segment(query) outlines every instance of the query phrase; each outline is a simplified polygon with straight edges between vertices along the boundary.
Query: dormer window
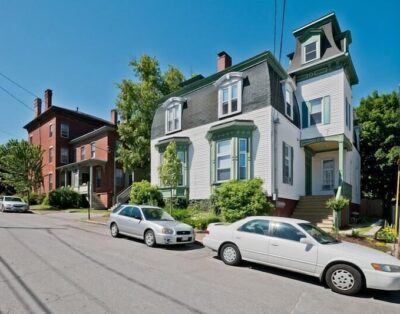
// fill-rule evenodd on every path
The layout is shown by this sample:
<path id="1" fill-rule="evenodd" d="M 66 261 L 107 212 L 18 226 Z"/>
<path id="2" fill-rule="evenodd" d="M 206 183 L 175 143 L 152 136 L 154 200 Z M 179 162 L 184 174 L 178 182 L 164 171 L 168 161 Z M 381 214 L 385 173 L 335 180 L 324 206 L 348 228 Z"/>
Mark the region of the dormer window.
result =
<path id="1" fill-rule="evenodd" d="M 320 51 L 321 39 L 321 35 L 317 34 L 319 35 L 314 35 L 310 37 L 302 43 L 302 64 L 307 63 L 315 60 L 320 59 Z"/>
<path id="2" fill-rule="evenodd" d="M 284 97 L 284 110 L 285 114 L 289 119 L 293 120 L 294 97 L 293 92 L 295 89 L 295 85 L 293 81 L 289 78 L 289 79 L 281 81 L 282 85 L 282 90 Z"/>
<path id="3" fill-rule="evenodd" d="M 241 72 L 231 72 L 221 77 L 215 84 L 218 88 L 218 114 L 219 118 L 221 118 L 235 114 L 241 112 L 242 108 L 242 97 L 243 75 Z"/>
<path id="4" fill-rule="evenodd" d="M 179 131 L 181 130 L 182 110 L 182 106 L 184 101 L 185 100 L 179 97 L 173 97 L 164 103 L 165 109 L 165 125 L 166 131 L 165 129 L 166 134 L 174 132 Z"/>

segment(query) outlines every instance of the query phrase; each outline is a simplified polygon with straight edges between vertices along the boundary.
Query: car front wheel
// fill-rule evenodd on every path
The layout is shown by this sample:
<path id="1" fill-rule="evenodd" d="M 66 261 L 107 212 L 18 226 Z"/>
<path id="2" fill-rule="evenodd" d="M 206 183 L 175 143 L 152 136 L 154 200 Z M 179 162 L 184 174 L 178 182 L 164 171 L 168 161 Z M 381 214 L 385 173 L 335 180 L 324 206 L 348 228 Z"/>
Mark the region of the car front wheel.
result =
<path id="1" fill-rule="evenodd" d="M 358 293 L 362 289 L 363 285 L 363 281 L 361 273 L 355 268 L 349 265 L 345 264 L 338 264 L 330 267 L 327 271 L 325 277 L 327 285 L 335 292 L 346 295 L 354 295 Z"/>
<path id="2" fill-rule="evenodd" d="M 154 233 L 152 230 L 147 230 L 149 231 L 146 231 L 144 239 L 145 243 L 148 247 L 154 247 L 156 245 L 156 241 Z"/>
<path id="3" fill-rule="evenodd" d="M 115 238 L 119 236 L 119 229 L 116 223 L 112 223 L 110 229 L 110 230 L 112 237 L 114 237 Z"/>
<path id="4" fill-rule="evenodd" d="M 223 245 L 220 252 L 220 256 L 224 263 L 228 265 L 235 266 L 239 265 L 241 262 L 241 255 L 239 250 L 236 245 L 228 243 L 228 244 Z"/>

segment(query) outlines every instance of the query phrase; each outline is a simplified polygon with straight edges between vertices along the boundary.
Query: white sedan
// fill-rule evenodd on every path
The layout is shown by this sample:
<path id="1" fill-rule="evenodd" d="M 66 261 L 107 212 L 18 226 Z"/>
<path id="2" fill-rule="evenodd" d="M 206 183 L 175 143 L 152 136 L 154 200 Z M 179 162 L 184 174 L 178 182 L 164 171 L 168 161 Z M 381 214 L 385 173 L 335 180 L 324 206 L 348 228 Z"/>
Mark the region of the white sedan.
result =
<path id="1" fill-rule="evenodd" d="M 213 223 L 208 226 L 203 242 L 205 246 L 217 252 L 225 264 L 232 265 L 237 265 L 243 260 L 254 262 L 318 277 L 321 281 L 325 281 L 332 290 L 338 293 L 349 295 L 357 294 L 363 287 L 385 290 L 400 290 L 400 261 L 392 256 L 373 249 L 351 243 L 338 241 L 327 233 L 323 231 L 306 221 L 288 218 L 260 216 L 252 216 L 231 224 Z"/>

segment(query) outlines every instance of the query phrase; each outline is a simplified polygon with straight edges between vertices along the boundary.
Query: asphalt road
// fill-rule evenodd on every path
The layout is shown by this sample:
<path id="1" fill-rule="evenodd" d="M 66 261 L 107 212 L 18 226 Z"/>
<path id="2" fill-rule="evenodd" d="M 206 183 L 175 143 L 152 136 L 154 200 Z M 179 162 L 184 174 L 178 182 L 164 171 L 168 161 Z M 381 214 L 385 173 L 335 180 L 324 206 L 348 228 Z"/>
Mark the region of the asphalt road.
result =
<path id="1" fill-rule="evenodd" d="M 81 214 L 54 213 L 45 215 L 33 214 L 0 213 L 0 313 L 213 313 L 400 313 L 400 292 L 388 292 L 368 290 L 356 297 L 347 297 L 333 293 L 313 278 L 248 263 L 240 267 L 227 267 L 210 251 L 199 244 L 174 248 L 149 248 L 139 241 L 126 238 L 113 239 L 104 226 L 80 222 Z"/>

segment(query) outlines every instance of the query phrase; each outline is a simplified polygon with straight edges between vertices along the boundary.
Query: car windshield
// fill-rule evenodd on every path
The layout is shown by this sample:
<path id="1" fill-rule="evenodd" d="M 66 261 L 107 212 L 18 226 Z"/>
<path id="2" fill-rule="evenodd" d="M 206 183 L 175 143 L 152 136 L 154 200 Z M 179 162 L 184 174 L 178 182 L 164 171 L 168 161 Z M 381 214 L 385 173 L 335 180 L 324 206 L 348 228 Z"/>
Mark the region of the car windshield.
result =
<path id="1" fill-rule="evenodd" d="M 162 221 L 172 221 L 175 219 L 172 217 L 167 213 L 163 210 L 159 208 L 142 207 L 142 211 L 146 220 L 153 221 L 157 220 Z"/>
<path id="2" fill-rule="evenodd" d="M 331 244 L 338 243 L 341 241 L 336 240 L 336 239 L 326 232 L 311 224 L 305 223 L 300 223 L 299 226 L 301 227 L 311 236 L 317 241 L 322 244 Z"/>
<path id="3" fill-rule="evenodd" d="M 21 198 L 15 197 L 5 197 L 5 201 L 14 202 L 22 202 Z"/>

